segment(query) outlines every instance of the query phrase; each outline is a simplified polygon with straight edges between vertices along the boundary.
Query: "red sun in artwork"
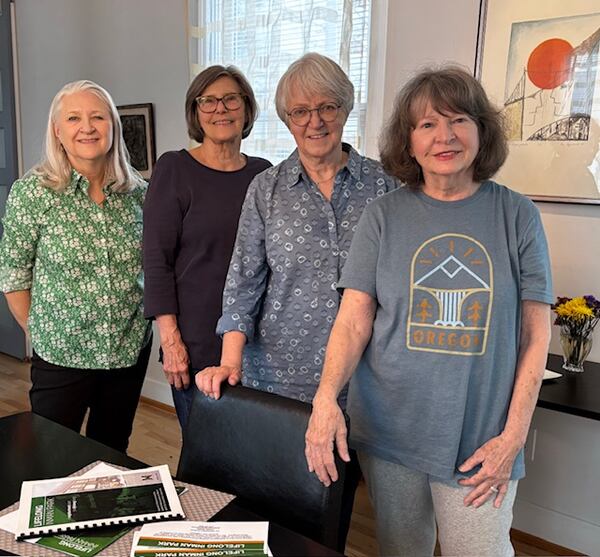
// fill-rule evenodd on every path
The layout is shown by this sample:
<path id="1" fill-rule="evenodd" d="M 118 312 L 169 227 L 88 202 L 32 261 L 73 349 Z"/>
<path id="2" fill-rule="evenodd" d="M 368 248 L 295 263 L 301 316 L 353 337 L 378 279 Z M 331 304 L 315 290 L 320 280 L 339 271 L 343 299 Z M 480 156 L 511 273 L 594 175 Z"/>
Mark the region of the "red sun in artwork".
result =
<path id="1" fill-rule="evenodd" d="M 528 76 L 532 83 L 541 89 L 553 89 L 567 81 L 570 75 L 571 59 L 573 48 L 565 39 L 553 38 L 542 42 L 531 52 L 527 64 L 527 68 Z"/>

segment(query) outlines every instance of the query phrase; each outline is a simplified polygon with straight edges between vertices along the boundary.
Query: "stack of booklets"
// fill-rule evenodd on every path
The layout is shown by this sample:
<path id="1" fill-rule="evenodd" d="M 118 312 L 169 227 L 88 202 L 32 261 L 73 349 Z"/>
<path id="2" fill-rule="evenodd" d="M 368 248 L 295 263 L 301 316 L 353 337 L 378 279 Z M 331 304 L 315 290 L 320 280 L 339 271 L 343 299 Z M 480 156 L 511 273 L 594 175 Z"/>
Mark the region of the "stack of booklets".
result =
<path id="1" fill-rule="evenodd" d="M 155 524 L 145 524 L 140 531 L 135 533 L 130 557 L 216 557 L 233 556 L 266 557 L 272 555 L 267 543 L 268 535 L 268 522 L 214 522 L 174 521 Z"/>
<path id="2" fill-rule="evenodd" d="M 167 465 L 123 472 L 102 462 L 81 476 L 56 479 L 23 482 L 18 510 L 0 517 L 0 528 L 14 533 L 17 540 L 23 540 L 56 550 L 77 557 L 91 557 L 115 541 L 140 522 L 184 518 L 184 514 Z"/>

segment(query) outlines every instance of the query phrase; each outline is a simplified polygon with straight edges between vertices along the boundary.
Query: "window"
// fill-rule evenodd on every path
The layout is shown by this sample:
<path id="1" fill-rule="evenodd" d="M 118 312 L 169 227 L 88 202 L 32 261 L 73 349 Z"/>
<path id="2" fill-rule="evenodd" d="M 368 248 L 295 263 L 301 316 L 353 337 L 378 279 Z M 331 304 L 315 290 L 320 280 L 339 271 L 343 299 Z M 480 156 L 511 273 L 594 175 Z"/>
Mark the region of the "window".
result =
<path id="1" fill-rule="evenodd" d="M 252 85 L 260 108 L 260 115 L 249 138 L 244 141 L 243 150 L 248 154 L 262 156 L 276 163 L 287 157 L 295 147 L 292 136 L 276 114 L 274 96 L 278 80 L 292 62 L 306 52 L 315 51 L 334 59 L 346 71 L 355 87 L 355 106 L 345 126 L 344 140 L 363 153 L 367 99 L 368 59 L 371 0 L 189 0 L 190 71 L 192 80 L 202 69 L 214 64 L 234 64 L 242 70 Z"/>

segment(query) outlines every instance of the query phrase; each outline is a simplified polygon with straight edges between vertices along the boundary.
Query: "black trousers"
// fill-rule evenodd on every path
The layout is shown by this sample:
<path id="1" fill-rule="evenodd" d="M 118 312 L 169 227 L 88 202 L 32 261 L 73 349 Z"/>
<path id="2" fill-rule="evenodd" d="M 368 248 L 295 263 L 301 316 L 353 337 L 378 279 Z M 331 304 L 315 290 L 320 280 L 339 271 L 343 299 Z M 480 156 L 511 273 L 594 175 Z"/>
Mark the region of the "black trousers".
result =
<path id="1" fill-rule="evenodd" d="M 32 358 L 31 373 L 32 386 L 29 395 L 33 412 L 65 426 L 75 431 L 80 432 L 86 412 L 89 408 L 89 414 L 86 429 L 86 436 L 122 452 L 126 452 L 146 371 L 152 344 L 151 339 L 140 353 L 136 364 L 130 367 L 107 370 L 93 369 L 81 369 L 58 366 L 47 362 L 34 353 Z"/>

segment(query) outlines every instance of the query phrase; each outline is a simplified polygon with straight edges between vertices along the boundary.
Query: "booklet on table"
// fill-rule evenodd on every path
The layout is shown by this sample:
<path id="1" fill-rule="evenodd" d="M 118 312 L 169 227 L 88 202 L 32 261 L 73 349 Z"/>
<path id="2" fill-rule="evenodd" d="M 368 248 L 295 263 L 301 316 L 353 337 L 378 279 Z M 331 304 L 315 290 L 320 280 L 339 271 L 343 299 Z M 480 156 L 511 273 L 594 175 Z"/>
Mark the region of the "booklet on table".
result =
<path id="1" fill-rule="evenodd" d="M 273 556 L 267 544 L 268 536 L 268 522 L 209 522 L 187 521 L 174 521 L 157 524 L 145 524 L 135 535 L 131 553 L 131 557 L 210 557 L 233 556 L 264 557 Z"/>
<path id="2" fill-rule="evenodd" d="M 185 517 L 167 465 L 142 469 L 55 479 L 23 482 L 20 499 L 15 534 L 17 540 L 34 537 L 68 533 L 84 529 L 112 526 L 126 527 L 139 523 Z"/>

